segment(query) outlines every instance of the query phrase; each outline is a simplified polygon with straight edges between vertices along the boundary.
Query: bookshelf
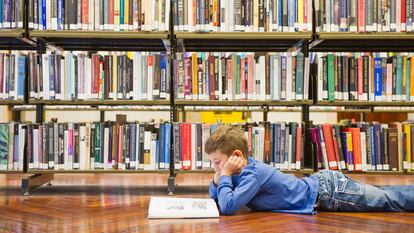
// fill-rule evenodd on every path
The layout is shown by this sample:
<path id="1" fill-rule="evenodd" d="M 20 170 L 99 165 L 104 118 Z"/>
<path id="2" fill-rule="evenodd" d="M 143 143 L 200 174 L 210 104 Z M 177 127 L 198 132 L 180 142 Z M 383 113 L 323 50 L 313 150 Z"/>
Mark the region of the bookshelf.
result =
<path id="1" fill-rule="evenodd" d="M 0 50 L 11 50 L 9 49 L 18 50 L 32 50 L 36 49 L 36 43 L 28 37 L 24 29 L 16 29 L 14 30 L 2 30 L 0 33 Z"/>
<path id="2" fill-rule="evenodd" d="M 281 52 L 300 47 L 302 43 L 311 39 L 312 33 L 310 32 L 300 32 L 296 33 L 284 32 L 194 32 L 176 32 L 174 35 L 177 40 L 179 51 L 207 51 L 211 52 L 222 51 L 224 47 L 226 52 L 250 51 L 261 52 Z"/>
<path id="3" fill-rule="evenodd" d="M 103 51 L 129 51 L 133 50 L 140 51 L 155 51 L 157 52 L 166 51 L 166 48 L 169 35 L 167 32 L 123 32 L 101 31 L 54 31 L 31 30 L 30 33 L 30 37 L 38 41 L 42 41 L 46 43 L 66 50 Z"/>
<path id="4" fill-rule="evenodd" d="M 256 52 L 260 53 L 269 52 L 282 52 L 302 50 L 305 57 L 309 57 L 309 52 L 345 52 L 372 51 L 385 52 L 414 51 L 414 33 L 406 33 L 383 32 L 371 33 L 356 33 L 316 32 L 315 27 L 312 32 L 175 32 L 172 22 L 169 32 L 142 32 L 88 31 L 52 31 L 28 30 L 25 23 L 26 29 L 0 31 L 0 49 L 31 50 L 37 50 L 43 54 L 47 45 L 58 49 L 88 51 L 143 51 L 166 52 L 172 61 L 179 52 Z M 374 107 L 409 107 L 413 106 L 412 102 L 385 102 L 351 101 L 316 101 L 316 80 L 311 74 L 309 88 L 313 95 L 310 100 L 300 101 L 214 101 L 180 100 L 175 99 L 173 81 L 170 82 L 170 100 L 148 101 L 122 100 L 93 100 L 77 101 L 29 100 L 26 92 L 25 100 L 19 101 L 0 100 L 1 105 L 35 105 L 32 109 L 36 111 L 36 123 L 42 123 L 44 119 L 44 112 L 51 110 L 46 106 L 63 106 L 59 111 L 73 110 L 64 106 L 76 105 L 85 106 L 90 106 L 101 112 L 101 122 L 104 122 L 104 111 L 145 111 L 146 107 L 150 112 L 152 107 L 170 107 L 161 111 L 170 111 L 170 122 L 179 122 L 178 111 L 252 111 L 263 112 L 263 120 L 267 121 L 267 114 L 272 111 L 285 112 L 300 112 L 306 128 L 312 125 L 309 118 L 310 112 L 377 112 Z M 21 184 L 25 194 L 29 194 L 32 188 L 50 181 L 55 173 L 91 173 L 95 174 L 106 173 L 142 173 L 169 174 L 167 191 L 172 194 L 175 188 L 175 178 L 176 174 L 197 173 L 211 173 L 211 171 L 190 171 L 174 170 L 174 164 L 173 153 L 171 153 L 170 171 L 149 171 L 111 170 L 75 171 L 46 170 L 0 171 L 3 174 L 25 173 L 34 175 Z M 309 174 L 317 171 L 316 163 L 317 159 L 310 141 L 305 133 L 305 153 L 307 160 L 304 169 L 292 173 Z M 310 106 L 331 107 L 338 106 L 355 107 L 359 109 L 340 109 L 312 110 Z M 106 109 L 103 107 L 116 107 L 120 106 L 143 106 L 143 109 Z M 299 108 L 294 110 L 271 110 L 276 106 L 295 107 Z M 367 172 L 363 174 L 406 174 L 401 172 Z M 210 107 L 219 107 L 212 110 L 204 109 L 188 109 L 184 107 Z M 378 112 L 410 112 L 405 110 L 378 110 Z M 14 119 L 19 120 L 18 112 L 26 109 L 16 109 Z M 238 105 L 248 109 L 227 109 L 224 107 L 237 107 Z M 174 78 L 174 71 L 171 67 L 169 71 L 172 81 Z M 171 4 L 170 12 L 173 12 L 173 4 Z M 171 23 L 174 14 L 170 14 Z M 171 152 L 175 149 L 171 146 Z"/>
<path id="5" fill-rule="evenodd" d="M 30 170 L 26 172 L 28 173 L 26 174 L 37 174 L 41 173 L 48 174 L 121 174 L 125 173 L 130 174 L 146 174 L 150 173 L 157 174 L 167 174 L 170 172 L 167 170 Z"/>
<path id="6" fill-rule="evenodd" d="M 413 106 L 413 103 L 409 101 L 396 101 L 392 102 L 374 101 L 335 101 L 331 102 L 327 101 L 317 101 L 317 105 L 320 106 L 391 106 L 389 107 L 396 106 L 402 106 L 400 107 L 407 106 L 405 107 Z"/>
<path id="7" fill-rule="evenodd" d="M 29 100 L 28 104 L 37 105 L 35 104 L 52 105 L 91 105 L 95 106 L 99 105 L 108 106 L 131 105 L 150 106 L 168 106 L 171 102 L 167 100 L 143 101 L 127 100 L 80 100 L 76 101 L 54 100 Z"/>
<path id="8" fill-rule="evenodd" d="M 176 100 L 175 103 L 178 106 L 265 106 L 263 105 L 272 106 L 293 106 L 306 105 L 310 105 L 312 104 L 312 100 L 300 101 L 248 101 L 250 100 L 242 101 L 202 101 L 182 100 Z"/>
<path id="9" fill-rule="evenodd" d="M 313 40 L 310 44 L 310 52 L 367 52 L 369 51 L 374 52 L 410 52 L 414 51 L 412 45 L 414 41 L 414 33 L 392 32 L 380 32 L 364 33 L 342 32 L 320 32 L 315 34 Z"/>

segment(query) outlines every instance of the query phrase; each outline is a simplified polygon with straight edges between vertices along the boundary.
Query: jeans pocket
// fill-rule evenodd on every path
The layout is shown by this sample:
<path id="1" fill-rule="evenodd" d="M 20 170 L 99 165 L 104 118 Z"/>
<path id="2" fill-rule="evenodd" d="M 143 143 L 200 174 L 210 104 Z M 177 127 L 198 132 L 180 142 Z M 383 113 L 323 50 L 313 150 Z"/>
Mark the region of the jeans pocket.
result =
<path id="1" fill-rule="evenodd" d="M 362 195 L 364 191 L 364 189 L 362 185 L 355 181 L 351 179 L 350 179 L 341 173 L 340 172 L 336 172 L 334 176 L 335 176 L 335 186 L 336 184 L 335 191 L 338 193 L 348 194 L 355 195 Z"/>

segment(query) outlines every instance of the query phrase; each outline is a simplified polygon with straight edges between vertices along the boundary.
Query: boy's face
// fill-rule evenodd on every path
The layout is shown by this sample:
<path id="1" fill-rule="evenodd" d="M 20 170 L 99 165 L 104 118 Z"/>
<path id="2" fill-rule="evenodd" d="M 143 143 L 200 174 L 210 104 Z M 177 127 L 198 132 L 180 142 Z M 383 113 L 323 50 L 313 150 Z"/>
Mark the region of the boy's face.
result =
<path id="1" fill-rule="evenodd" d="M 224 166 L 226 163 L 229 157 L 225 154 L 218 150 L 215 151 L 210 154 L 207 154 L 208 159 L 210 160 L 213 166 L 215 171 L 217 172 L 221 171 Z"/>

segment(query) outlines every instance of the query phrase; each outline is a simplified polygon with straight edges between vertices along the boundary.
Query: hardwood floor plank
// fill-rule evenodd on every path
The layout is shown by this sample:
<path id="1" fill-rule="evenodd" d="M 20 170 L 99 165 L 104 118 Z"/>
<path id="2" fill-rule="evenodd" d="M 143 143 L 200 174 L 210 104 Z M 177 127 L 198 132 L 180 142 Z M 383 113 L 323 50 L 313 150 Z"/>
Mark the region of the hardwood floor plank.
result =
<path id="1" fill-rule="evenodd" d="M 106 174 L 102 175 L 88 174 L 61 174 L 55 176 L 51 186 L 41 187 L 28 197 L 21 196 L 19 180 L 23 175 L 0 175 L 0 232 L 172 232 L 282 232 L 286 233 L 293 232 L 394 232 L 402 233 L 414 231 L 414 213 L 339 213 L 321 212 L 315 215 L 304 215 L 262 212 L 253 212 L 246 208 L 242 209 L 236 216 L 222 216 L 218 219 L 168 220 L 147 220 L 147 213 L 150 196 L 166 196 L 166 189 L 167 175 L 136 174 L 118 175 Z M 208 185 L 211 179 L 212 174 L 188 174 L 177 176 L 177 186 L 175 196 L 180 197 L 208 197 Z M 391 176 L 350 174 L 349 176 L 359 181 L 369 183 L 373 185 L 405 185 L 414 184 L 414 176 L 400 175 Z"/>

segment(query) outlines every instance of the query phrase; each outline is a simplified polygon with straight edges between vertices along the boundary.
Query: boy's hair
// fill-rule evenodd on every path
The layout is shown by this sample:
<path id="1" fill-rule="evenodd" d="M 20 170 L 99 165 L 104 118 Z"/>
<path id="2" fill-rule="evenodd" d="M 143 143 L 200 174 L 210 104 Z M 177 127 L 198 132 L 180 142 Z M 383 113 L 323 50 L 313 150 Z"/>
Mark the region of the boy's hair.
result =
<path id="1" fill-rule="evenodd" d="M 227 156 L 231 156 L 235 150 L 240 150 L 243 154 L 243 156 L 246 160 L 248 156 L 248 150 L 247 141 L 242 130 L 234 126 L 228 125 L 220 125 L 216 130 L 207 140 L 205 146 L 205 153 L 210 154 L 217 150 L 227 155 Z"/>

